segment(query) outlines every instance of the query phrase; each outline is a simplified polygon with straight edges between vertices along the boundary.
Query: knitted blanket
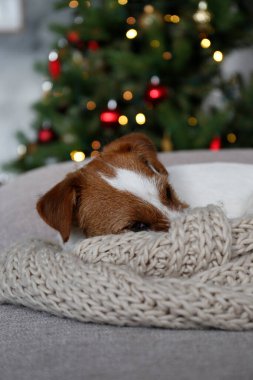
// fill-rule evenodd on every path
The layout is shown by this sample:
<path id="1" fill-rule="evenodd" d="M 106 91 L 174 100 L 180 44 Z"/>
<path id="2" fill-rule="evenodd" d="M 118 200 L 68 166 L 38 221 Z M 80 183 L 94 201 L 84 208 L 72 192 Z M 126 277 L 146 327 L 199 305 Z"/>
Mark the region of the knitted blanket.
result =
<path id="1" fill-rule="evenodd" d="M 18 244 L 0 255 L 0 302 L 24 305 L 33 309 L 48 311 L 56 315 L 74 318 L 80 321 L 125 325 L 155 326 L 169 328 L 205 328 L 210 327 L 231 330 L 253 329 L 253 218 L 246 218 L 239 220 L 228 220 L 219 207 L 209 206 L 188 211 L 172 223 L 168 233 L 145 232 L 97 237 L 83 240 L 70 252 L 63 251 L 57 246 L 46 242 L 35 240 Z"/>

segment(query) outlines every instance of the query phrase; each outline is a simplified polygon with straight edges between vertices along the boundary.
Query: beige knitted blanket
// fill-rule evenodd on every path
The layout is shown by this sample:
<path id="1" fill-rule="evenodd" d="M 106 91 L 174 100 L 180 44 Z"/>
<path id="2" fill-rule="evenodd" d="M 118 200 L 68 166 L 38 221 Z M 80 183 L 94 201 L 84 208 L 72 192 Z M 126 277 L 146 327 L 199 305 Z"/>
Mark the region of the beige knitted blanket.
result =
<path id="1" fill-rule="evenodd" d="M 106 236 L 87 239 L 78 244 L 72 252 L 66 253 L 57 246 L 37 240 L 16 245 L 0 256 L 0 302 L 17 304 L 86 322 L 94 322 L 121 325 L 132 325 L 153 326 L 169 328 L 205 328 L 209 327 L 233 330 L 253 329 L 253 217 L 229 221 L 218 207 L 209 206 L 189 211 L 173 222 L 168 233 L 145 232 Z"/>

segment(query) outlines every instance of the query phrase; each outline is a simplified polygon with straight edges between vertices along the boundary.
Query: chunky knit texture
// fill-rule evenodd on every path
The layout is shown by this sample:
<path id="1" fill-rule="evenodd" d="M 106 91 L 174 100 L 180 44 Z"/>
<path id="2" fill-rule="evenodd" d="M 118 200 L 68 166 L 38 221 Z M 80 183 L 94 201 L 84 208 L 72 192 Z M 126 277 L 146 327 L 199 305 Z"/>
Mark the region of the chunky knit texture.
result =
<path id="1" fill-rule="evenodd" d="M 87 322 L 95 322 L 122 325 L 140 325 L 173 328 L 202 328 L 209 327 L 233 330 L 253 329 L 253 217 L 229 221 L 219 207 L 209 206 L 188 211 L 172 223 L 168 233 L 145 232 L 96 237 L 84 240 L 76 246 L 72 253 L 63 252 L 58 246 L 36 240 L 18 244 L 0 256 L 0 302 L 18 304 Z"/>

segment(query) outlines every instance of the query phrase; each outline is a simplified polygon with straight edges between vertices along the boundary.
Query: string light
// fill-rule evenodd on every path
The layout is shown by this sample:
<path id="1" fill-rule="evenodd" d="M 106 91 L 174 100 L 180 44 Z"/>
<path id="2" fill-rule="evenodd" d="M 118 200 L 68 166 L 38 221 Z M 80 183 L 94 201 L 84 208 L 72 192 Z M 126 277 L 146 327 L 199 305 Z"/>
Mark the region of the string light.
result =
<path id="1" fill-rule="evenodd" d="M 126 33 L 126 37 L 129 39 L 133 39 L 136 38 L 138 33 L 136 29 L 129 29 Z"/>
<path id="2" fill-rule="evenodd" d="M 177 15 L 173 15 L 170 17 L 170 21 L 173 23 L 175 23 L 175 24 L 180 22 L 180 17 Z"/>
<path id="3" fill-rule="evenodd" d="M 135 119 L 137 123 L 137 124 L 141 125 L 145 124 L 146 120 L 146 118 L 144 114 L 142 113 L 138 113 L 135 117 Z"/>
<path id="4" fill-rule="evenodd" d="M 152 14 L 154 11 L 154 7 L 152 5 L 148 4 L 149 5 L 144 6 L 144 12 L 148 14 Z"/>
<path id="5" fill-rule="evenodd" d="M 115 110 L 117 108 L 117 104 L 116 100 L 112 99 L 109 100 L 107 105 L 109 110 Z"/>
<path id="6" fill-rule="evenodd" d="M 171 15 L 170 14 L 166 14 L 164 17 L 164 19 L 166 22 L 170 22 L 171 20 Z"/>
<path id="7" fill-rule="evenodd" d="M 198 122 L 197 118 L 192 116 L 190 116 L 187 120 L 189 125 L 192 126 L 196 126 Z"/>
<path id="8" fill-rule="evenodd" d="M 211 41 L 207 38 L 203 38 L 200 43 L 201 47 L 204 48 L 209 48 L 211 45 Z"/>
<path id="9" fill-rule="evenodd" d="M 42 91 L 46 93 L 52 90 L 53 85 L 51 81 L 44 81 L 42 84 Z"/>
<path id="10" fill-rule="evenodd" d="M 160 78 L 156 75 L 155 75 L 151 77 L 150 81 L 152 85 L 156 86 L 160 84 Z"/>
<path id="11" fill-rule="evenodd" d="M 101 145 L 100 141 L 96 140 L 94 140 L 91 145 L 92 149 L 97 150 L 99 150 L 101 146 Z"/>
<path id="12" fill-rule="evenodd" d="M 79 4 L 77 0 L 71 0 L 69 3 L 69 7 L 73 9 L 78 7 Z"/>
<path id="13" fill-rule="evenodd" d="M 22 156 L 26 154 L 27 150 L 27 149 L 26 145 L 22 144 L 20 144 L 17 148 L 17 152 L 19 156 Z"/>
<path id="14" fill-rule="evenodd" d="M 199 9 L 203 10 L 207 10 L 207 2 L 205 1 L 200 1 L 198 5 Z"/>
<path id="15" fill-rule="evenodd" d="M 56 61 L 58 58 L 58 53 L 55 51 L 51 51 L 49 54 L 49 61 L 52 62 Z"/>
<path id="16" fill-rule="evenodd" d="M 223 59 L 223 53 L 220 51 L 215 51 L 213 54 L 213 59 L 217 62 L 221 62 Z"/>
<path id="17" fill-rule="evenodd" d="M 227 141 L 232 144 L 236 142 L 237 140 L 237 136 L 233 133 L 229 133 L 227 136 Z"/>
<path id="18" fill-rule="evenodd" d="M 208 8 L 206 1 L 200 1 L 198 5 L 198 10 L 194 13 L 193 18 L 196 23 L 202 24 L 206 24 L 210 22 L 211 20 L 211 13 L 208 11 L 207 6 Z"/>
<path id="19" fill-rule="evenodd" d="M 118 0 L 118 4 L 121 5 L 126 5 L 128 2 L 128 0 Z"/>
<path id="20" fill-rule="evenodd" d="M 127 124 L 128 123 L 128 119 L 125 115 L 121 115 L 118 120 L 118 123 L 123 126 Z"/>
<path id="21" fill-rule="evenodd" d="M 150 43 L 151 47 L 156 48 L 158 48 L 160 45 L 160 41 L 156 40 L 152 40 Z"/>
<path id="22" fill-rule="evenodd" d="M 172 54 L 169 52 L 167 51 L 163 53 L 162 56 L 164 60 L 168 60 L 172 59 Z"/>
<path id="23" fill-rule="evenodd" d="M 131 17 L 128 17 L 126 21 L 128 23 L 126 24 L 133 25 L 136 23 L 136 19 L 135 18 L 130 16 Z"/>
<path id="24" fill-rule="evenodd" d="M 170 22 L 175 23 L 175 24 L 180 22 L 180 17 L 178 15 L 174 15 L 166 14 L 164 17 L 164 21 L 166 22 Z"/>
<path id="25" fill-rule="evenodd" d="M 72 151 L 70 154 L 71 159 L 76 162 L 81 162 L 85 159 L 85 155 L 84 152 L 80 151 Z"/>
<path id="26" fill-rule="evenodd" d="M 93 101 L 88 101 L 86 105 L 86 108 L 90 111 L 94 110 L 96 107 L 96 103 Z"/>
<path id="27" fill-rule="evenodd" d="M 133 93 L 129 90 L 127 90 L 123 92 L 123 99 L 127 101 L 133 100 L 132 99 L 133 97 Z"/>

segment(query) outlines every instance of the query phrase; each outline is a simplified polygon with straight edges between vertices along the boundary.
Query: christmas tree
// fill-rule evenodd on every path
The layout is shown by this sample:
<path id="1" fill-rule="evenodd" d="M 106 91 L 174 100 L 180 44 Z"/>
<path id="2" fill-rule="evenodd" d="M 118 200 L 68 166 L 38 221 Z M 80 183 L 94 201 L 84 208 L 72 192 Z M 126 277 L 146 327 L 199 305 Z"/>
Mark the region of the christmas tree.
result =
<path id="1" fill-rule="evenodd" d="M 204 148 L 217 149 L 221 147 L 253 147 L 252 109 L 253 83 L 244 84 L 239 74 L 225 80 L 221 76 L 221 64 L 225 56 L 237 47 L 250 46 L 253 40 L 253 6 L 248 0 L 211 0 L 207 1 L 185 0 L 158 0 L 148 1 L 114 0 L 94 1 L 63 0 L 55 2 L 58 9 L 68 8 L 73 15 L 71 24 L 51 26 L 56 36 L 55 43 L 46 62 L 36 66 L 44 75 L 45 80 L 42 86 L 42 97 L 34 106 L 36 116 L 33 125 L 37 138 L 32 142 L 22 132 L 18 133 L 19 143 L 19 157 L 8 166 L 22 172 L 51 162 L 70 160 L 81 161 L 86 157 L 98 155 L 102 145 L 131 131 L 142 131 L 151 137 L 159 150 L 167 151 L 171 150 Z M 221 93 L 221 103 L 208 107 L 208 99 L 215 89 Z"/>

